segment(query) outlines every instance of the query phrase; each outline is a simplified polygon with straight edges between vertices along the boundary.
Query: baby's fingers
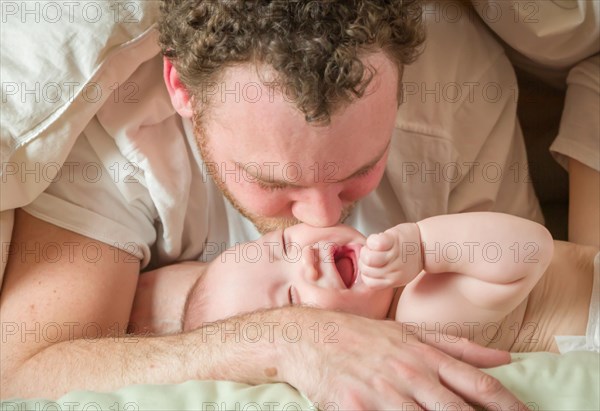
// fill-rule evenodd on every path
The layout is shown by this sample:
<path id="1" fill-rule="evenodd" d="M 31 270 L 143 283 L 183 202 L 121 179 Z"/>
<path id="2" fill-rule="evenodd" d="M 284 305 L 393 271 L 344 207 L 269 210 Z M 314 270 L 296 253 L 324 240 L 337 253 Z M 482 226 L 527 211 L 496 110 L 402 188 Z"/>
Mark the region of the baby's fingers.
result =
<path id="1" fill-rule="evenodd" d="M 359 265 L 361 264 L 367 268 L 379 268 L 384 267 L 394 260 L 393 252 L 389 251 L 374 251 L 364 247 L 361 250 L 359 257 Z"/>
<path id="2" fill-rule="evenodd" d="M 393 248 L 395 243 L 395 239 L 393 235 L 383 232 L 385 233 L 374 234 L 370 235 L 367 239 L 366 244 L 369 249 L 376 251 L 385 251 L 389 250 Z"/>
<path id="3" fill-rule="evenodd" d="M 391 288 L 393 287 L 393 283 L 386 279 L 375 279 L 363 275 L 362 278 L 363 283 L 368 287 L 374 290 L 381 290 Z"/>
<path id="4" fill-rule="evenodd" d="M 393 280 L 384 269 L 375 269 L 367 267 L 362 267 L 359 263 L 359 271 L 361 278 L 362 282 L 369 287 L 375 289 L 382 289 L 392 287 L 394 282 Z"/>

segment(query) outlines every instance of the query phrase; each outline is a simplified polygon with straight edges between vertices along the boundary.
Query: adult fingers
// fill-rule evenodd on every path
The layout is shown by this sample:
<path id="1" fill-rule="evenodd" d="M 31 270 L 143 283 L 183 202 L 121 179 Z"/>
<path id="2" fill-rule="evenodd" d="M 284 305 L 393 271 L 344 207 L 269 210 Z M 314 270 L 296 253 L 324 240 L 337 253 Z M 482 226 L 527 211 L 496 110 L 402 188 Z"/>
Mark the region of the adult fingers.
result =
<path id="1" fill-rule="evenodd" d="M 419 339 L 427 344 L 440 350 L 456 359 L 467 363 L 478 368 L 488 368 L 508 364 L 511 362 L 510 352 L 484 347 L 465 338 L 458 338 L 454 336 L 441 334 L 425 333 L 421 333 L 417 330 L 416 332 Z"/>
<path id="2" fill-rule="evenodd" d="M 448 357 L 446 361 L 441 362 L 439 368 L 439 378 L 448 388 L 469 402 L 477 404 L 488 410 L 496 410 L 498 409 L 515 411 L 520 410 L 528 410 L 527 406 L 523 403 L 497 380 L 493 377 L 479 370 L 464 363 Z"/>
<path id="3" fill-rule="evenodd" d="M 400 394 L 398 389 L 395 385 L 380 377 L 373 378 L 373 387 L 375 391 L 385 395 L 379 398 L 375 409 L 382 410 L 417 410 L 432 409 L 430 408 L 425 408 L 410 396 L 406 394 Z"/>
<path id="4" fill-rule="evenodd" d="M 440 381 L 438 369 L 440 360 L 447 357 L 442 353 L 435 353 L 431 347 L 425 347 L 425 351 L 421 351 L 422 357 L 417 363 L 403 359 L 390 359 L 389 365 L 401 381 L 410 384 L 403 389 L 401 385 L 395 388 L 411 396 L 420 407 L 427 410 L 458 410 L 473 411 L 473 408 L 463 399 L 449 389 Z"/>
<path id="5" fill-rule="evenodd" d="M 341 381 L 331 381 L 336 384 L 324 394 L 328 401 L 324 402 L 315 401 L 315 405 L 324 411 L 329 410 L 394 410 L 413 411 L 424 410 L 421 404 L 414 400 L 407 385 L 408 381 L 402 381 L 395 375 L 380 373 L 364 380 L 364 376 L 344 374 Z M 410 387 L 415 382 L 410 381 Z"/>
<path id="6" fill-rule="evenodd" d="M 459 396 L 470 402 L 478 404 L 487 409 L 528 410 L 528 408 L 496 379 L 476 368 L 474 366 L 483 368 L 501 365 L 510 363 L 510 356 L 508 352 L 483 347 L 464 338 L 459 339 L 441 334 L 426 333 L 417 337 L 427 343 L 432 350 L 437 349 L 449 355 L 435 360 L 439 362 L 438 372 L 440 380 L 452 391 Z"/>
<path id="7" fill-rule="evenodd" d="M 415 384 L 416 388 L 414 394 L 417 403 L 423 408 L 429 410 L 455 410 L 474 411 L 474 408 L 463 399 L 446 387 L 438 383 L 433 383 L 428 381 L 424 381 L 419 384 Z"/>

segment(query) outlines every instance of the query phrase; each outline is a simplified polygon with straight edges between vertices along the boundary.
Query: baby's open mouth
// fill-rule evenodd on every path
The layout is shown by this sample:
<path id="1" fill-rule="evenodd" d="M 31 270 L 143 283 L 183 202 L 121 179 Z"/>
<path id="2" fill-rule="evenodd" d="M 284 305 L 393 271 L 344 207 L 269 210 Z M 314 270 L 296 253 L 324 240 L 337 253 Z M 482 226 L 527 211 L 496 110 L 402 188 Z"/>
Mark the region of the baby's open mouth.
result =
<path id="1" fill-rule="evenodd" d="M 357 271 L 356 251 L 354 248 L 346 246 L 342 246 L 337 248 L 336 248 L 333 255 L 335 266 L 346 288 L 351 288 L 357 277 Z"/>

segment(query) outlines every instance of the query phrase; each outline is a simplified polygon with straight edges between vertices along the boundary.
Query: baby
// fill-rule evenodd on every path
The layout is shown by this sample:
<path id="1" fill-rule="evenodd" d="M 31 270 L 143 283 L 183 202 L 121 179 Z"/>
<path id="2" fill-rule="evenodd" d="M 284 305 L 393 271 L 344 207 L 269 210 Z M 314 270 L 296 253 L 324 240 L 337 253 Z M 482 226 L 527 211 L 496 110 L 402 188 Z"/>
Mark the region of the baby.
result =
<path id="1" fill-rule="evenodd" d="M 316 228 L 301 224 L 267 234 L 256 241 L 236 245 L 209 264 L 189 263 L 149 272 L 141 275 L 131 320 L 140 332 L 173 332 L 189 330 L 235 315 L 256 310 L 298 304 L 343 311 L 376 319 L 392 319 L 459 337 L 466 337 L 480 344 L 511 351 L 558 351 L 555 335 L 589 335 L 583 342 L 597 349 L 597 303 L 598 295 L 592 296 L 592 285 L 598 288 L 598 279 L 594 284 L 593 261 L 598 249 L 557 242 L 553 259 L 554 242 L 546 229 L 537 223 L 505 214 L 481 212 L 438 216 L 415 223 L 401 224 L 380 234 L 365 237 L 348 226 Z"/>

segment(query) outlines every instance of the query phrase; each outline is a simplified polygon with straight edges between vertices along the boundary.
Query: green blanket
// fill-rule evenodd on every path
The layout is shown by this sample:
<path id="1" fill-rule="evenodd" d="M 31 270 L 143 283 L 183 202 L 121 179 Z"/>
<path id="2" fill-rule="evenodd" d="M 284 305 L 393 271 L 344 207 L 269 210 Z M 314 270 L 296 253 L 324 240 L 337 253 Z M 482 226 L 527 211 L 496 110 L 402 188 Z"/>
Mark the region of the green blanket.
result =
<path id="1" fill-rule="evenodd" d="M 138 385 L 126 387 L 111 393 L 100 393 L 85 391 L 70 392 L 57 401 L 39 400 L 4 400 L 1 405 L 1 411 L 100 410 L 123 411 L 152 410 L 197 410 L 212 411 L 235 410 L 298 410 L 314 409 L 311 402 L 287 384 L 270 384 L 255 386 L 223 381 L 190 381 L 173 385 Z M 497 378 L 533 410 L 600 410 L 600 354 L 588 352 L 573 352 L 567 354 L 535 353 L 514 355 L 512 364 L 486 370 L 490 374 Z M 321 409 L 339 409 L 333 404 L 321 404 Z"/>

